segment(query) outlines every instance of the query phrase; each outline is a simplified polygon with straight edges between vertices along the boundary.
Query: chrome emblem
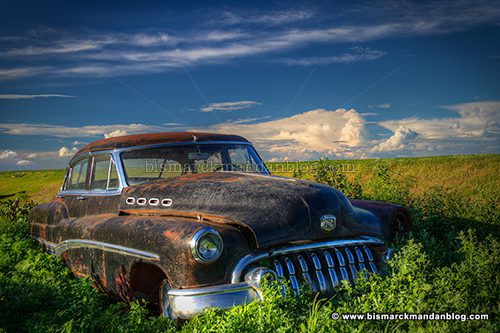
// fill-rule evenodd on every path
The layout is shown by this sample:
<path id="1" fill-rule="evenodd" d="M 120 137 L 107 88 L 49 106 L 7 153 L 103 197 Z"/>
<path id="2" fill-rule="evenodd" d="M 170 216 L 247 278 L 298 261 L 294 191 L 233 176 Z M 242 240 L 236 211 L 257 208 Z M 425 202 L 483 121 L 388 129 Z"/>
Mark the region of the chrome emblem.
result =
<path id="1" fill-rule="evenodd" d="M 336 227 L 336 217 L 333 215 L 325 215 L 320 218 L 320 226 L 322 230 L 329 232 L 335 229 Z"/>

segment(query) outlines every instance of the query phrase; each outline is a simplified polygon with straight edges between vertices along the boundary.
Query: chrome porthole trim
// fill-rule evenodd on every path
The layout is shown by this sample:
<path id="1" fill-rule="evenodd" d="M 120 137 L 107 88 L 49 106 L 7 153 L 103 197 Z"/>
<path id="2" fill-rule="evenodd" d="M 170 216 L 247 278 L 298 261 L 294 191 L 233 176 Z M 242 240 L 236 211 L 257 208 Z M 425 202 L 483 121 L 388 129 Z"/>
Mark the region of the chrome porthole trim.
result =
<path id="1" fill-rule="evenodd" d="M 148 203 L 149 203 L 150 206 L 158 206 L 160 202 L 161 201 L 157 198 L 150 198 Z"/>
<path id="2" fill-rule="evenodd" d="M 147 199 L 145 198 L 138 198 L 137 200 L 137 204 L 141 206 L 146 205 L 147 201 Z"/>
<path id="3" fill-rule="evenodd" d="M 161 201 L 161 205 L 165 207 L 169 207 L 171 206 L 173 202 L 172 199 L 168 198 L 163 199 Z"/>
<path id="4" fill-rule="evenodd" d="M 135 203 L 135 198 L 133 197 L 129 197 L 126 199 L 126 203 L 130 205 L 136 204 Z"/>

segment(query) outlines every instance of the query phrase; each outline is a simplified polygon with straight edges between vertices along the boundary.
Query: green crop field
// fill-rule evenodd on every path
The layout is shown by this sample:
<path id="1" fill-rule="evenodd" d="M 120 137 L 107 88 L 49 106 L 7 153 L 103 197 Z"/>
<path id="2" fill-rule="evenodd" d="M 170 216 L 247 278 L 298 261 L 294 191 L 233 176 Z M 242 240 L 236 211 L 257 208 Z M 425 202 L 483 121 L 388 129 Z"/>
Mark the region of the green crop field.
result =
<path id="1" fill-rule="evenodd" d="M 330 300 L 317 300 L 306 295 L 281 297 L 278 286 L 267 286 L 264 301 L 223 311 L 213 309 L 181 326 L 150 312 L 141 301 L 125 304 L 111 299 L 92 288 L 89 281 L 73 277 L 61 261 L 47 254 L 27 236 L 30 201 L 49 201 L 57 192 L 64 176 L 61 170 L 0 172 L 0 237 L 0 331 L 71 332 L 282 332 L 500 332 L 500 215 L 500 155 L 470 155 L 463 156 L 306 162 L 296 163 L 269 163 L 270 170 L 277 175 L 309 179 L 336 187 L 350 197 L 394 202 L 408 206 L 413 214 L 414 228 L 410 234 L 394 243 L 395 254 L 382 274 L 359 279 L 355 285 L 344 284 Z M 375 321 L 331 319 L 331 313 L 425 313 L 488 314 L 488 320 L 445 320 L 439 321 L 405 320 L 383 320 Z"/>

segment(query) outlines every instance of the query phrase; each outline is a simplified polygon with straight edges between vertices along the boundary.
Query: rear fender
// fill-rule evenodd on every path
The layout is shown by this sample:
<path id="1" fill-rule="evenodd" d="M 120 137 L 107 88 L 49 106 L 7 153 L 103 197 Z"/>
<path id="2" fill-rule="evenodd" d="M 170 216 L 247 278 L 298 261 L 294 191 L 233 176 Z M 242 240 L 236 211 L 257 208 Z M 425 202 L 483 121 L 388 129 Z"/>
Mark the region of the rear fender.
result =
<path id="1" fill-rule="evenodd" d="M 394 204 L 382 202 L 366 200 L 351 200 L 352 205 L 359 208 L 369 211 L 378 217 L 381 223 L 382 231 L 385 239 L 391 242 L 400 237 L 408 233 L 412 228 L 412 221 L 410 212 L 406 207 Z"/>

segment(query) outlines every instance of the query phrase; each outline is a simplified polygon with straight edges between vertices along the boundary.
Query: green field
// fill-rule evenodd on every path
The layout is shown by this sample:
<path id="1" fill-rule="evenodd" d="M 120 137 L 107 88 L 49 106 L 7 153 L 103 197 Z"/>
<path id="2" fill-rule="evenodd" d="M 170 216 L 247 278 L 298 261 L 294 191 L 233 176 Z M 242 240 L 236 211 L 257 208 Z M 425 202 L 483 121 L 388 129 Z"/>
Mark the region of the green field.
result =
<path id="1" fill-rule="evenodd" d="M 409 235 L 393 244 L 395 254 L 382 274 L 359 280 L 355 285 L 345 284 L 331 300 L 316 301 L 308 296 L 280 298 L 278 287 L 268 286 L 265 301 L 225 311 L 211 310 L 180 327 L 169 320 L 150 314 L 145 306 L 139 302 L 129 305 L 111 300 L 93 289 L 88 281 L 74 278 L 60 261 L 45 253 L 27 236 L 27 216 L 31 200 L 38 202 L 50 200 L 57 192 L 63 177 L 62 170 L 5 172 L 0 173 L 0 228 L 0 331 L 71 332 L 156 332 L 160 331 L 207 332 L 439 332 L 500 332 L 500 244 L 500 155 L 463 156 L 307 162 L 296 164 L 268 163 L 274 174 L 315 180 L 338 188 L 350 197 L 394 202 L 408 206 L 412 212 L 415 227 Z M 489 314 L 489 320 L 463 320 L 425 321 L 384 320 L 374 321 L 330 319 L 333 312 L 341 314 L 352 313 L 422 313 Z"/>
<path id="2" fill-rule="evenodd" d="M 366 195 L 374 195 L 368 185 L 374 178 L 377 171 L 376 167 L 382 162 L 386 165 L 395 181 L 403 183 L 411 182 L 411 194 L 417 196 L 423 196 L 431 187 L 440 186 L 448 190 L 455 190 L 470 198 L 483 199 L 488 200 L 499 197 L 500 181 L 500 155 L 464 155 L 458 156 L 383 159 L 355 160 L 342 160 L 328 161 L 332 165 L 338 167 L 349 181 L 355 181 L 365 188 Z M 0 197 L 12 194 L 38 202 L 43 202 L 51 200 L 60 188 L 64 175 L 64 170 L 43 170 L 41 171 L 22 171 L 0 172 Z M 311 170 L 317 162 L 288 163 L 289 172 L 285 163 L 267 163 L 275 175 L 316 180 L 307 170 Z M 301 169 L 305 170 L 302 174 L 292 171 Z"/>

